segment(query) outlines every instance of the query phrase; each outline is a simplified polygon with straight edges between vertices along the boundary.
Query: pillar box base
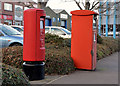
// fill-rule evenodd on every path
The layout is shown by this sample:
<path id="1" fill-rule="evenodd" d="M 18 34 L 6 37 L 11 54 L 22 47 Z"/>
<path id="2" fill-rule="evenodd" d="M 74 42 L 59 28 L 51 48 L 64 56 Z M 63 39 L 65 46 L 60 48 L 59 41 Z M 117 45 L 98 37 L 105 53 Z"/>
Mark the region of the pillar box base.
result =
<path id="1" fill-rule="evenodd" d="M 26 75 L 29 79 L 31 81 L 36 80 L 40 80 L 44 79 L 45 73 L 45 63 L 43 62 L 24 62 L 23 65 L 23 69 Z"/>

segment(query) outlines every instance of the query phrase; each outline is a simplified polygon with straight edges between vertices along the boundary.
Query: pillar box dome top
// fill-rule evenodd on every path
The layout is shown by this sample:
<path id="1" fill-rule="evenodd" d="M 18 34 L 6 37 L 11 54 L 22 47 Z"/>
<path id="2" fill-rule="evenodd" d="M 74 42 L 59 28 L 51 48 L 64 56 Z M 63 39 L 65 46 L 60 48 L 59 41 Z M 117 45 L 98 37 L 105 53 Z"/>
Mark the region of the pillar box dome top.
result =
<path id="1" fill-rule="evenodd" d="M 71 13 L 72 15 L 81 16 L 93 15 L 97 15 L 99 14 L 93 11 L 87 10 L 74 10 L 76 11 L 71 11 Z"/>

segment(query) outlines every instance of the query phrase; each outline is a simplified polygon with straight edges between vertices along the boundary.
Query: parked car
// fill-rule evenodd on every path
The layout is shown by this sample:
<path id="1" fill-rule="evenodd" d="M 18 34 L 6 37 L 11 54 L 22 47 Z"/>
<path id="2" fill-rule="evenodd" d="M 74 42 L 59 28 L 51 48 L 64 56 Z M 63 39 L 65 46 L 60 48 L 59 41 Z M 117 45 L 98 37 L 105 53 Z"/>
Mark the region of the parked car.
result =
<path id="1" fill-rule="evenodd" d="M 23 28 L 24 30 L 23 26 L 12 25 L 11 27 L 15 29 L 21 33 L 23 34 Z"/>
<path id="2" fill-rule="evenodd" d="M 0 25 L 0 48 L 12 46 L 22 46 L 23 44 L 23 35 L 21 33 L 14 29 L 10 26 L 5 25 L 1 24 Z"/>
<path id="3" fill-rule="evenodd" d="M 48 33 L 57 35 L 63 38 L 71 38 L 71 32 L 68 30 L 62 27 L 52 26 L 45 26 L 45 33 Z"/>

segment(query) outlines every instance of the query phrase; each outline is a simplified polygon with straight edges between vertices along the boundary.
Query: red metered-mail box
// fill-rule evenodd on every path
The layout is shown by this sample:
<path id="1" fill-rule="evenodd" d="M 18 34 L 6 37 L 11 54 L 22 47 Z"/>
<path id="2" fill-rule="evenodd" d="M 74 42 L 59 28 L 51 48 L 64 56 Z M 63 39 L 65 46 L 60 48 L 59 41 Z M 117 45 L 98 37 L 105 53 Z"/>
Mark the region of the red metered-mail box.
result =
<path id="1" fill-rule="evenodd" d="M 96 15 L 98 15 L 98 14 L 92 11 L 86 10 L 76 10 L 71 12 L 72 16 L 72 30 L 71 45 L 71 56 L 74 62 L 76 68 L 82 69 L 93 70 L 96 68 L 96 48 L 97 38 L 96 19 Z"/>
<path id="2" fill-rule="evenodd" d="M 23 61 L 44 61 L 45 59 L 45 18 L 46 14 L 45 14 L 44 10 L 38 9 L 27 9 L 29 10 L 25 10 L 24 13 L 24 38 L 23 53 Z"/>

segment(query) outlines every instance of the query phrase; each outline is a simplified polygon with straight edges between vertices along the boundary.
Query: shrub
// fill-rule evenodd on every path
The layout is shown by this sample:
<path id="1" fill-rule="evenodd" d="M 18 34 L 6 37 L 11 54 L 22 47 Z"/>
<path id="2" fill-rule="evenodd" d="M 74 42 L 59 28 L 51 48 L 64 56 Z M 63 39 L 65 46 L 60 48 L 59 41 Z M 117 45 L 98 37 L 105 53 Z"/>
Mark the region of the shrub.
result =
<path id="1" fill-rule="evenodd" d="M 67 74 L 72 72 L 76 69 L 74 69 L 74 64 L 72 58 L 69 56 L 71 56 L 70 53 L 70 48 L 68 47 L 64 47 L 57 49 L 50 46 L 50 45 L 49 43 L 46 49 L 46 65 L 45 66 L 46 70 L 45 68 L 46 74 L 54 74 L 52 73 L 57 74 Z"/>
<path id="2" fill-rule="evenodd" d="M 21 46 L 15 46 L 17 47 L 12 47 L 4 48 L 2 49 L 2 53 L 3 63 L 5 63 L 5 64 L 13 66 L 17 68 L 22 68 L 23 60 L 23 47 Z"/>
<path id="3" fill-rule="evenodd" d="M 30 84 L 27 77 L 26 76 L 22 71 L 22 70 L 14 68 L 10 66 L 3 64 L 2 69 L 2 78 L 3 82 L 2 80 L 2 86 L 30 86 Z"/>
<path id="4" fill-rule="evenodd" d="M 102 37 L 97 34 L 97 43 L 102 44 L 103 40 Z"/>
<path id="5" fill-rule="evenodd" d="M 45 43 L 48 43 L 56 45 L 59 47 L 65 47 L 63 46 L 71 47 L 71 39 L 64 39 L 56 35 L 48 34 L 49 33 L 45 34 Z"/>
<path id="6" fill-rule="evenodd" d="M 63 43 L 63 38 L 60 37 L 56 35 L 52 35 L 47 33 L 46 35 L 45 33 L 45 43 L 49 43 L 53 44 L 51 43 L 57 44 L 58 44 L 58 45 Z"/>
<path id="7" fill-rule="evenodd" d="M 45 67 L 45 73 L 48 74 L 66 74 L 70 73 L 74 71 L 74 65 L 72 59 L 70 57 L 70 48 L 68 47 L 58 47 L 57 45 L 49 43 L 46 43 L 46 57 L 45 64 L 46 62 Z M 4 48 L 3 51 L 3 63 L 13 66 L 17 68 L 22 68 L 23 61 L 22 57 L 23 59 L 22 50 L 23 52 L 23 47 L 10 47 L 8 48 Z"/>
<path id="8" fill-rule="evenodd" d="M 109 37 L 104 37 L 103 44 L 104 45 L 109 47 L 111 51 L 111 52 L 115 52 L 118 51 L 118 39 L 108 38 Z"/>
<path id="9" fill-rule="evenodd" d="M 71 39 L 64 39 L 64 45 L 68 47 L 71 47 Z"/>
<path id="10" fill-rule="evenodd" d="M 67 74 L 72 72 L 76 69 L 74 69 L 74 64 L 72 59 L 71 58 L 70 51 L 71 53 L 70 49 L 71 50 L 70 46 L 71 42 L 70 39 L 64 39 L 59 37 L 55 35 L 52 36 L 51 34 L 47 34 L 46 37 L 46 41 L 44 42 L 46 42 L 45 46 L 46 50 L 45 57 L 46 57 L 45 62 L 46 64 L 45 65 L 46 69 L 45 67 L 45 73 L 48 74 Z M 4 48 L 3 51 L 3 62 L 6 64 L 13 66 L 17 68 L 22 68 L 23 59 L 22 61 L 23 55 L 23 47 L 10 47 L 8 48 Z M 119 50 L 120 50 L 119 48 L 118 50 L 118 41 L 119 41 L 118 39 L 108 38 L 102 38 L 102 44 L 97 44 L 97 58 L 100 59 L 101 59 Z"/>
<path id="11" fill-rule="evenodd" d="M 111 54 L 120 50 L 120 48 L 118 48 L 119 46 L 118 41 L 119 41 L 118 37 L 117 39 L 109 38 L 111 37 L 107 38 L 109 37 L 104 37 L 103 40 L 102 44 L 97 44 L 97 59 L 101 59 L 109 55 L 111 55 Z"/>

